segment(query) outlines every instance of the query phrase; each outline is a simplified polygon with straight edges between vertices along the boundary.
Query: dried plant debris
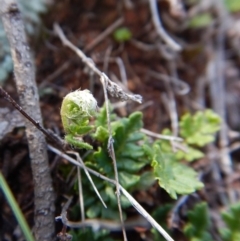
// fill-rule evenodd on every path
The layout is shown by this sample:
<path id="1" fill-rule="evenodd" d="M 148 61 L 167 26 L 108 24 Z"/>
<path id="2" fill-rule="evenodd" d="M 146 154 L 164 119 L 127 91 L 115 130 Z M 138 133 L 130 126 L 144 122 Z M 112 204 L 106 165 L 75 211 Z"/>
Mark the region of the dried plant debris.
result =
<path id="1" fill-rule="evenodd" d="M 40 24 L 41 20 L 40 19 L 40 14 L 45 12 L 47 11 L 47 7 L 50 5 L 50 1 L 44 0 L 34 0 L 30 1 L 24 0 L 20 0 L 18 2 L 19 4 L 19 8 L 23 16 L 23 18 L 25 22 L 25 27 L 27 32 L 32 35 L 37 32 L 36 31 L 36 26 Z M 11 56 L 10 49 L 1 20 L 0 18 L 0 83 L 7 79 L 8 75 L 10 74 L 13 68 L 13 66 Z"/>

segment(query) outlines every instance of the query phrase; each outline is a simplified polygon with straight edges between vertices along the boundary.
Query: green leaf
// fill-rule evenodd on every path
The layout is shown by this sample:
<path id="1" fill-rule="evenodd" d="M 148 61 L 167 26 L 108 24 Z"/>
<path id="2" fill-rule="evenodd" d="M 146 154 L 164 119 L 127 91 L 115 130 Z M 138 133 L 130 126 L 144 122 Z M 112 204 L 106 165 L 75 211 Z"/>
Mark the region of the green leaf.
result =
<path id="1" fill-rule="evenodd" d="M 180 124 L 180 132 L 181 136 L 185 139 L 188 144 L 193 144 L 201 147 L 213 141 L 214 141 L 215 137 L 214 134 L 220 129 L 220 125 L 221 121 L 220 117 L 212 111 L 211 110 L 207 110 L 203 112 L 199 110 L 196 114 L 191 116 L 189 113 L 185 114 L 181 119 Z"/>
<path id="2" fill-rule="evenodd" d="M 116 196 L 115 192 L 112 187 L 106 186 L 105 188 L 105 192 L 108 198 L 110 205 L 111 203 L 113 207 L 115 203 L 116 205 Z"/>
<path id="3" fill-rule="evenodd" d="M 146 135 L 140 132 L 143 125 L 142 120 L 142 112 L 135 112 L 127 118 L 121 118 L 111 123 L 113 139 L 114 139 L 114 147 L 117 164 L 119 180 L 122 186 L 128 190 L 136 190 L 141 188 L 140 180 L 144 173 L 143 168 L 150 163 L 149 159 L 143 149 L 143 147 L 147 141 Z M 98 141 L 99 146 L 97 151 L 95 151 L 87 157 L 86 165 L 109 177 L 114 179 L 114 175 L 113 162 L 108 153 L 108 134 L 106 120 L 106 114 L 105 107 L 100 109 L 96 122 L 95 121 L 96 133 L 91 136 Z M 117 210 L 117 203 L 115 191 L 108 184 L 104 183 L 104 187 L 97 187 L 109 210 Z M 130 205 L 126 198 L 121 197 L 121 203 L 123 207 L 127 207 Z M 106 215 L 109 215 L 102 206 L 99 216 L 106 218 Z M 87 189 L 85 196 L 87 200 L 90 195 L 94 195 L 92 189 Z M 95 205 L 92 202 L 87 205 Z M 148 179 L 147 184 L 149 185 L 150 181 Z M 154 181 L 152 177 L 151 184 Z M 96 201 L 98 199 L 94 196 Z M 97 123 L 100 126 L 96 126 Z"/>
<path id="4" fill-rule="evenodd" d="M 135 132 L 131 134 L 130 134 L 128 138 L 128 142 L 136 142 L 144 139 L 145 138 L 145 134 L 144 134 L 140 132 Z"/>
<path id="5" fill-rule="evenodd" d="M 176 157 L 178 160 L 182 160 L 191 161 L 202 158 L 204 155 L 204 153 L 195 148 L 191 147 L 192 146 L 188 146 L 186 147 L 187 151 L 185 152 L 181 150 L 180 150 L 176 153 Z"/>
<path id="6" fill-rule="evenodd" d="M 70 144 L 77 148 L 92 149 L 92 146 L 86 143 L 84 143 L 81 137 L 90 131 L 95 127 L 89 125 L 89 118 L 95 115 L 97 107 L 97 102 L 89 90 L 77 90 L 70 93 L 65 96 L 63 100 L 60 112 L 63 126 L 66 133 L 65 140 Z"/>
<path id="7" fill-rule="evenodd" d="M 161 151 L 161 148 L 158 142 L 156 142 L 153 149 L 154 151 L 154 156 L 152 164 L 154 170 L 155 178 L 159 181 L 159 185 L 167 191 L 172 198 L 176 199 L 178 194 L 188 194 L 193 192 L 203 187 L 203 183 L 197 180 L 197 173 L 191 168 L 178 162 L 175 158 L 173 153 L 165 153 Z"/>
<path id="8" fill-rule="evenodd" d="M 89 207 L 86 212 L 87 217 L 92 218 L 93 218 L 97 217 L 100 213 L 101 210 L 100 205 L 93 205 Z"/>
<path id="9" fill-rule="evenodd" d="M 103 174 L 109 176 L 113 173 L 113 167 L 111 158 L 110 158 L 108 153 L 107 150 L 99 147 L 98 151 L 95 151 L 93 155 L 93 160 L 91 160 L 95 163 L 96 169 Z"/>
<path id="10" fill-rule="evenodd" d="M 132 113 L 129 117 L 128 124 L 126 126 L 126 130 L 130 135 L 130 132 L 139 131 L 141 127 L 142 129 L 143 124 L 142 119 L 142 113 L 140 112 L 136 112 Z M 126 123 L 127 121 L 127 120 L 123 118 L 122 121 Z"/>
<path id="11" fill-rule="evenodd" d="M 125 42 L 131 39 L 132 38 L 132 34 L 130 30 L 128 28 L 124 27 L 120 28 L 118 28 L 113 34 L 114 39 L 118 42 Z"/>
<path id="12" fill-rule="evenodd" d="M 111 207 L 115 207 L 116 209 L 116 216 L 115 218 L 110 216 L 105 216 L 108 215 L 106 211 L 107 209 L 103 207 L 101 209 L 102 217 L 107 218 L 113 219 L 117 220 L 119 217 L 119 215 L 117 207 L 117 202 L 116 191 L 116 187 L 113 188 L 113 187 L 106 186 L 105 189 L 105 193 L 108 198 L 108 202 Z M 124 197 L 126 196 L 121 195 L 120 198 L 121 202 L 121 206 L 124 208 L 131 206 L 131 203 Z M 114 209 L 110 210 L 109 210 L 111 214 L 111 212 Z"/>
<path id="13" fill-rule="evenodd" d="M 125 143 L 124 147 L 124 151 L 121 156 L 126 157 L 134 158 L 138 158 L 144 155 L 144 151 L 143 151 L 141 146 L 139 146 L 132 142 L 130 142 Z"/>
<path id="14" fill-rule="evenodd" d="M 153 149 L 152 151 L 152 146 L 145 144 L 146 145 L 142 145 L 142 147 L 146 156 L 148 156 L 149 159 L 152 160 L 154 156 Z"/>
<path id="15" fill-rule="evenodd" d="M 226 0 L 224 1 L 227 8 L 230 12 L 236 12 L 240 11 L 240 1 L 238 0 Z"/>
<path id="16" fill-rule="evenodd" d="M 101 211 L 101 217 L 104 217 L 104 219 L 113 220 L 115 223 L 117 219 L 118 221 L 119 219 L 119 211 L 117 210 L 109 210 L 111 209 L 102 208 Z M 123 216 L 125 217 L 125 215 L 123 212 Z"/>
<path id="17" fill-rule="evenodd" d="M 153 185 L 155 181 L 155 177 L 153 172 L 151 171 L 147 171 L 143 173 L 140 177 L 140 179 L 138 183 L 137 184 L 136 189 L 139 190 L 146 190 L 151 186 Z"/>
<path id="18" fill-rule="evenodd" d="M 94 135 L 93 133 L 93 137 L 97 140 L 101 142 L 105 142 L 108 138 L 109 136 L 108 131 L 105 127 L 101 126 L 99 126 L 96 131 Z"/>
<path id="19" fill-rule="evenodd" d="M 100 109 L 96 117 L 95 124 L 95 126 L 99 127 L 101 126 L 106 128 L 107 130 L 107 117 L 106 104 L 103 104 L 105 105 L 101 108 Z M 116 120 L 116 115 L 112 113 L 113 108 L 112 107 L 109 102 L 110 120 L 112 121 Z"/>
<path id="20" fill-rule="evenodd" d="M 121 172 L 122 170 L 126 170 L 130 173 L 136 173 L 143 168 L 146 164 L 146 162 L 142 161 L 137 162 L 136 160 L 126 157 L 119 157 L 117 163 L 118 170 Z"/>
<path id="21" fill-rule="evenodd" d="M 239 241 L 240 239 L 240 218 L 239 220 L 240 214 L 240 202 L 233 205 L 231 205 L 229 210 L 224 212 L 222 212 L 222 217 L 227 227 L 223 229 L 220 230 L 220 232 L 224 241 Z"/>
<path id="22" fill-rule="evenodd" d="M 169 218 L 169 214 L 173 208 L 173 204 L 166 204 L 164 205 L 160 205 L 154 209 L 154 210 L 151 214 L 154 219 L 159 223 L 164 230 L 172 236 L 172 231 L 174 230 L 169 230 L 168 223 Z M 153 229 L 152 227 L 151 232 L 153 236 L 153 239 L 151 240 L 160 241 L 166 241 L 166 240 L 154 227 Z"/>
<path id="23" fill-rule="evenodd" d="M 129 200 L 123 195 L 121 195 L 120 198 L 122 207 L 125 208 L 127 208 L 131 206 L 131 204 Z"/>
<path id="24" fill-rule="evenodd" d="M 213 20 L 212 16 L 210 15 L 212 14 L 207 13 L 203 13 L 195 16 L 191 19 L 190 19 L 189 23 L 189 27 L 192 28 L 203 28 L 209 26 Z"/>
<path id="25" fill-rule="evenodd" d="M 208 230 L 210 226 L 210 220 L 208 212 L 207 204 L 203 202 L 196 205 L 195 206 L 193 210 L 188 212 L 187 216 L 188 218 L 188 222 L 184 228 L 184 232 L 189 239 L 191 241 L 212 241 L 212 238 Z"/>
<path id="26" fill-rule="evenodd" d="M 93 126 L 89 126 L 91 125 L 87 126 L 83 126 L 79 125 L 80 126 L 74 126 L 70 125 L 69 127 L 70 133 L 74 133 L 76 136 L 80 136 L 85 135 L 89 132 L 95 127 Z"/>
<path id="27" fill-rule="evenodd" d="M 127 188 L 126 189 L 130 188 L 135 185 L 137 184 L 140 179 L 140 177 L 141 176 L 137 175 L 130 174 L 126 172 L 120 172 L 119 175 L 119 181 L 123 187 Z"/>
<path id="28" fill-rule="evenodd" d="M 87 143 L 84 142 L 80 139 L 71 135 L 70 133 L 69 135 L 65 135 L 65 139 L 69 144 L 74 146 L 75 147 L 82 149 L 86 149 L 89 150 L 93 149 L 93 147 Z"/>

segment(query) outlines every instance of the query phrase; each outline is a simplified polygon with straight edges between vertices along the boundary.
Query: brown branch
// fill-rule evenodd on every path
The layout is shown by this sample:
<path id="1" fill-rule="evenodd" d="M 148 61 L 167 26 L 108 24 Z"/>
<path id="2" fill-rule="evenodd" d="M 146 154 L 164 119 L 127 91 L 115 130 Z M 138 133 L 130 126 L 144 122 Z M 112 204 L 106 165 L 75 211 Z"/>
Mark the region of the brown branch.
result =
<path id="1" fill-rule="evenodd" d="M 93 231 L 97 231 L 100 229 L 105 229 L 111 231 L 121 231 L 122 227 L 122 226 L 121 222 L 116 221 L 112 220 L 102 219 L 87 219 L 83 221 L 72 221 L 68 220 L 67 215 L 67 210 L 70 205 L 72 198 L 69 198 L 67 202 L 64 205 L 62 209 L 61 215 L 56 217 L 55 219 L 56 221 L 61 220 L 64 226 L 72 228 L 78 228 L 91 227 Z M 149 222 L 141 216 L 136 216 L 131 218 L 130 218 L 125 221 L 124 225 L 127 230 L 132 230 L 137 227 L 141 227 L 143 228 L 150 229 L 151 226 Z"/>
<path id="2" fill-rule="evenodd" d="M 95 74 L 101 78 L 104 74 L 105 77 L 106 87 L 109 93 L 112 97 L 116 97 L 121 99 L 122 101 L 126 101 L 130 100 L 135 101 L 139 103 L 142 103 L 142 96 L 138 95 L 134 95 L 126 93 L 122 90 L 122 88 L 115 83 L 111 81 L 108 77 L 95 66 L 95 64 L 92 59 L 86 56 L 83 51 L 82 51 L 74 45 L 67 39 L 59 25 L 55 23 L 54 26 L 54 30 L 61 40 L 63 44 L 73 50 L 81 59 L 84 64 Z"/>
<path id="3" fill-rule="evenodd" d="M 41 124 L 42 120 L 40 110 L 38 93 L 35 81 L 35 72 L 29 46 L 27 42 L 22 19 L 18 6 L 15 0 L 0 0 L 1 10 L 1 15 L 5 31 L 9 41 L 14 65 L 14 76 L 21 105 L 26 112 Z M 35 203 L 34 218 L 35 223 L 34 226 L 34 231 L 36 240 L 47 241 L 53 239 L 54 231 L 54 213 L 55 209 L 54 204 L 54 194 L 49 170 L 46 146 L 46 142 L 42 133 L 26 119 L 26 134 L 28 141 L 34 184 L 34 205 Z"/>
<path id="4" fill-rule="evenodd" d="M 44 128 L 39 122 L 35 120 L 25 112 L 21 106 L 19 106 L 15 100 L 0 86 L 0 96 L 1 96 L 5 99 L 17 110 L 27 119 L 37 128 L 50 140 L 60 148 L 63 150 L 66 150 L 66 147 L 67 143 L 54 133 L 50 130 Z"/>
<path id="5" fill-rule="evenodd" d="M 116 29 L 122 25 L 124 21 L 124 20 L 122 17 L 117 20 L 105 30 L 99 35 L 91 42 L 87 45 L 84 49 L 85 52 L 89 52 L 91 50 L 101 42 Z"/>

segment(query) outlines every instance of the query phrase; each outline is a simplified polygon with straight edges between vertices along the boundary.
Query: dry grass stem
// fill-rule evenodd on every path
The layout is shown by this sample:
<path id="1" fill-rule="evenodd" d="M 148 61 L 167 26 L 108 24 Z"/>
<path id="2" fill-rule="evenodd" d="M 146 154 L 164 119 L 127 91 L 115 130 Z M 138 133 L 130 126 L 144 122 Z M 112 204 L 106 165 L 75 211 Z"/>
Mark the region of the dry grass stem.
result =
<path id="1" fill-rule="evenodd" d="M 171 49 L 175 51 L 179 51 L 182 50 L 182 47 L 169 36 L 163 27 L 161 21 L 160 22 L 160 17 L 158 11 L 157 0 L 149 0 L 150 10 L 151 10 L 152 20 L 154 24 L 156 31 L 160 38 L 161 39 L 165 41 Z"/>
<path id="2" fill-rule="evenodd" d="M 83 165 L 83 169 L 92 186 L 95 192 L 99 198 L 105 208 L 107 208 L 107 207 L 101 196 L 96 187 L 86 167 L 84 163 L 79 154 L 79 153 L 71 151 L 69 151 L 67 152 L 76 156 L 78 162 L 81 163 L 82 167 Z"/>
<path id="3" fill-rule="evenodd" d="M 106 88 L 111 96 L 119 98 L 123 101 L 127 101 L 130 100 L 135 101 L 139 103 L 142 103 L 142 97 L 139 95 L 132 95 L 127 93 L 122 90 L 122 88 L 115 83 L 110 80 L 107 76 L 98 69 L 92 59 L 87 57 L 82 51 L 75 46 L 67 39 L 62 30 L 59 26 L 58 24 L 54 24 L 54 29 L 56 33 L 57 33 L 63 44 L 67 46 L 71 49 L 80 57 L 82 61 L 89 69 L 90 70 L 100 78 L 104 75 L 105 82 L 106 84 Z"/>
<path id="4" fill-rule="evenodd" d="M 175 141 L 181 141 L 179 142 L 183 141 L 183 139 L 179 137 L 175 136 L 170 136 L 158 134 L 150 131 L 146 129 L 142 128 L 141 131 L 143 133 L 149 136 L 164 140 Z"/>
<path id="5" fill-rule="evenodd" d="M 129 201 L 134 208 L 144 217 L 145 217 L 150 224 L 159 231 L 167 241 L 174 241 L 168 234 L 147 212 L 128 192 L 119 184 L 119 188 L 122 193 Z M 83 165 L 75 160 L 69 156 L 63 153 L 57 149 L 49 145 L 48 144 L 48 149 L 53 152 L 67 160 L 73 164 L 82 168 L 83 168 Z M 103 180 L 104 180 L 116 186 L 117 185 L 115 180 L 113 180 L 89 168 L 87 168 L 88 172 Z"/>

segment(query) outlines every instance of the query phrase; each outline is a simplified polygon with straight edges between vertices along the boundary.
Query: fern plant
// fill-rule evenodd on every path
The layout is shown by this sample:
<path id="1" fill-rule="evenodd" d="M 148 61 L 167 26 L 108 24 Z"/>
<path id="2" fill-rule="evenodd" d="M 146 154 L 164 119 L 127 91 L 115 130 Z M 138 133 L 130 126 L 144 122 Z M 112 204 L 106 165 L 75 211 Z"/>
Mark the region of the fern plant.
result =
<path id="1" fill-rule="evenodd" d="M 188 222 L 184 228 L 184 232 L 187 237 L 188 237 L 190 241 L 213 241 L 213 240 L 209 232 L 210 225 L 210 221 L 207 204 L 203 202 L 198 204 L 197 204 L 192 211 L 188 211 Z"/>
<path id="2" fill-rule="evenodd" d="M 146 170 L 142 176 L 138 173 L 143 170 L 141 169 L 149 163 L 145 153 L 139 144 L 140 142 L 144 144 L 146 136 L 139 131 L 142 126 L 142 114 L 139 112 L 135 112 L 127 118 L 123 118 L 119 120 L 111 121 L 114 143 L 114 147 L 119 175 L 119 182 L 128 190 L 132 191 L 141 188 L 139 184 L 145 180 L 145 187 L 150 185 L 154 182 L 153 178 Z M 97 123 L 102 123 L 102 125 L 97 127 L 96 132 L 93 136 L 98 145 L 98 149 L 91 154 L 87 159 L 85 163 L 90 167 L 101 172 L 103 174 L 111 178 L 114 178 L 114 172 L 111 159 L 108 153 L 108 137 L 106 111 L 105 107 L 101 109 L 101 110 L 96 120 Z M 106 218 L 111 218 L 118 217 L 118 211 L 112 211 L 117 209 L 115 190 L 106 183 L 97 183 L 97 184 L 98 189 L 104 200 L 111 209 L 106 209 L 99 205 L 92 205 L 97 201 L 91 199 L 92 193 L 86 194 L 86 200 L 92 200 L 92 202 L 88 203 L 87 214 L 90 217 L 100 216 Z M 124 196 L 121 196 L 121 201 L 123 208 L 129 207 L 131 205 Z M 147 176 L 151 178 L 146 179 Z"/>
<path id="3" fill-rule="evenodd" d="M 91 135 L 93 142 L 98 148 L 89 154 L 85 161 L 86 165 L 111 178 L 114 179 L 114 172 L 111 159 L 108 152 L 108 142 L 109 136 L 107 126 L 107 121 L 106 108 L 104 107 L 96 114 L 97 103 L 90 92 L 87 89 L 82 91 L 78 90 L 70 93 L 64 98 L 61 109 L 61 116 L 64 129 L 66 133 L 65 140 L 74 147 L 88 149 L 93 149 L 91 145 L 83 141 L 82 136 L 88 134 L 92 131 L 95 130 Z M 117 161 L 117 165 L 119 173 L 119 182 L 128 190 L 132 190 L 141 187 L 141 183 L 145 182 L 145 187 L 150 186 L 154 181 L 152 174 L 145 171 L 143 176 L 139 175 L 139 171 L 150 162 L 139 143 L 145 143 L 147 140 L 145 134 L 139 132 L 143 125 L 142 120 L 142 114 L 139 112 L 135 112 L 127 118 L 117 119 L 116 115 L 111 114 L 112 123 L 111 123 L 114 142 L 114 148 Z M 93 177 L 97 188 L 104 201 L 109 208 L 106 209 L 100 205 L 93 205 L 98 201 L 90 187 L 84 194 L 86 200 L 85 204 L 87 209 L 86 213 L 88 217 L 117 218 L 118 216 L 117 208 L 116 196 L 114 189 L 104 182 L 100 182 Z M 131 205 L 123 195 L 121 198 L 123 208 Z M 89 126 L 89 119 L 96 115 L 93 125 Z M 83 184 L 88 185 L 87 180 L 83 180 Z"/>
<path id="4" fill-rule="evenodd" d="M 112 120 L 111 124 L 114 142 L 114 147 L 119 175 L 120 183 L 128 190 L 132 190 L 140 188 L 140 183 L 144 183 L 145 180 L 149 180 L 146 187 L 153 183 L 154 179 L 158 180 L 160 186 L 166 190 L 172 198 L 177 198 L 177 194 L 188 194 L 202 188 L 203 184 L 198 180 L 196 171 L 179 161 L 184 159 L 191 160 L 202 157 L 203 153 L 195 147 L 200 147 L 214 140 L 214 134 L 220 127 L 220 119 L 215 113 L 210 110 L 202 112 L 198 112 L 194 115 L 187 114 L 182 117 L 180 123 L 180 134 L 185 139 L 184 144 L 190 152 L 186 153 L 180 150 L 174 153 L 169 141 L 161 140 L 157 140 L 152 144 L 146 135 L 140 132 L 143 125 L 142 120 L 142 114 L 139 112 L 132 113 L 128 118 L 117 119 L 116 115 L 111 115 Z M 114 178 L 114 173 L 111 159 L 108 152 L 108 139 L 109 137 L 107 125 L 106 107 L 102 108 L 97 116 L 95 121 L 92 126 L 89 126 L 89 118 L 95 114 L 97 103 L 90 92 L 88 90 L 80 91 L 79 90 L 69 94 L 64 98 L 61 110 L 61 114 L 64 128 L 66 132 L 65 140 L 69 142 L 70 144 L 79 148 L 92 149 L 92 146 L 82 140 L 82 136 L 92 130 L 96 130 L 92 136 L 93 142 L 99 147 L 88 156 L 86 161 L 86 165 L 97 170 L 110 178 Z M 115 196 L 114 191 L 105 184 L 100 183 L 98 187 L 106 202 L 115 203 Z M 102 210 L 101 207 L 91 206 L 88 210 L 89 216 L 95 217 L 101 213 L 106 218 L 106 210 Z M 147 165 L 151 165 L 153 169 L 152 173 L 141 170 Z M 165 130 L 163 134 L 171 134 L 170 130 Z M 123 200 L 123 205 L 127 206 L 129 203 Z"/>
<path id="5" fill-rule="evenodd" d="M 161 188 L 165 189 L 171 197 L 176 199 L 178 194 L 189 194 L 203 187 L 203 183 L 198 180 L 197 174 L 192 168 L 181 162 L 181 160 L 195 160 L 203 155 L 199 148 L 213 140 L 215 132 L 219 129 L 220 119 L 215 113 L 208 110 L 204 112 L 198 112 L 194 115 L 187 114 L 183 116 L 179 124 L 181 136 L 185 139 L 183 144 L 190 150 L 191 154 L 181 151 L 173 152 L 169 141 L 159 140 L 153 142 L 143 133 L 139 130 L 143 127 L 142 117 L 142 113 L 138 112 L 134 112 L 128 118 L 119 118 L 111 111 L 110 116 L 111 121 L 112 135 L 114 142 L 114 149 L 116 158 L 120 184 L 126 189 L 131 192 L 149 187 L 157 180 Z M 62 122 L 66 133 L 65 140 L 73 146 L 82 149 L 92 149 L 85 159 L 85 165 L 96 170 L 102 174 L 114 179 L 114 171 L 111 159 L 108 152 L 108 144 L 109 136 L 107 118 L 107 112 L 105 106 L 97 112 L 97 103 L 90 92 L 87 90 L 82 91 L 78 90 L 67 95 L 63 101 L 61 111 Z M 114 188 L 109 186 L 108 184 L 93 177 L 94 182 L 104 202 L 108 205 L 107 210 L 100 204 L 94 192 L 91 187 L 89 188 L 88 180 L 83 177 L 83 185 L 86 215 L 90 218 L 118 219 L 117 202 Z M 121 203 L 124 210 L 131 205 L 124 196 L 121 196 Z M 83 136 L 87 134 L 90 135 L 92 140 L 91 145 L 83 141 Z M 164 130 L 164 134 L 171 134 L 170 130 Z M 96 120 L 91 120 L 93 116 Z"/>
<path id="6" fill-rule="evenodd" d="M 196 172 L 191 168 L 180 162 L 181 160 L 192 161 L 201 158 L 204 154 L 198 149 L 213 141 L 215 133 L 219 130 L 221 121 L 218 115 L 209 109 L 205 111 L 201 112 L 200 111 L 193 115 L 187 114 L 183 115 L 179 123 L 181 136 L 184 140 L 181 144 L 187 151 L 179 150 L 174 152 L 170 142 L 165 140 L 156 141 L 151 145 L 145 145 L 144 148 L 150 159 L 153 169 L 155 178 L 158 180 L 160 186 L 168 192 L 172 198 L 176 199 L 178 194 L 189 194 L 203 187 L 203 183 L 198 180 Z M 162 134 L 171 135 L 171 131 L 169 129 L 165 129 Z"/>
<path id="7" fill-rule="evenodd" d="M 202 158 L 205 154 L 199 149 L 210 143 L 214 141 L 216 132 L 220 129 L 221 119 L 218 115 L 208 108 L 207 110 L 203 111 L 199 111 L 192 115 L 189 113 L 184 114 L 181 118 L 179 123 L 180 131 L 180 135 L 183 139 L 183 142 L 181 144 L 184 150 L 177 150 L 174 154 L 172 158 L 176 160 L 180 160 L 193 161 Z M 164 153 L 172 153 L 172 147 L 168 141 L 161 141 L 161 145 Z M 168 129 L 163 130 L 163 134 L 168 135 L 172 135 L 171 131 Z"/>
<path id="8" fill-rule="evenodd" d="M 65 96 L 63 100 L 61 108 L 61 112 L 60 112 L 64 130 L 66 131 L 65 139 L 68 143 L 74 146 L 79 148 L 92 149 L 92 146 L 82 140 L 82 136 L 86 134 L 94 128 L 89 125 L 89 120 L 96 112 L 97 102 L 90 92 L 87 90 L 77 90 Z"/>
<path id="9" fill-rule="evenodd" d="M 161 141 L 156 141 L 151 148 L 148 146 L 146 150 L 150 158 L 154 173 L 155 178 L 158 180 L 160 186 L 166 190 L 172 198 L 176 199 L 178 194 L 189 194 L 203 187 L 203 183 L 198 180 L 197 174 L 192 168 L 185 165 L 179 162 L 176 157 L 174 153 L 165 148 Z"/>
<path id="10" fill-rule="evenodd" d="M 203 202 L 196 205 L 193 210 L 188 212 L 188 221 L 183 230 L 185 234 L 189 239 L 191 241 L 212 241 L 213 239 L 209 232 L 210 226 L 210 221 L 208 208 L 207 203 Z M 240 203 L 237 203 L 230 206 L 229 210 L 222 212 L 222 217 L 224 224 L 225 222 L 226 227 L 218 230 L 221 236 L 223 241 L 240 241 L 240 219 L 239 221 L 240 213 Z"/>
<path id="11" fill-rule="evenodd" d="M 169 230 L 167 223 L 168 216 L 171 211 L 173 207 L 173 204 L 167 204 L 163 205 L 162 207 L 162 205 L 156 208 L 151 215 L 167 232 L 171 234 L 171 230 Z M 153 236 L 152 240 L 157 241 L 165 241 L 165 239 L 157 230 L 152 228 L 151 231 L 152 236 Z"/>
<path id="12" fill-rule="evenodd" d="M 226 227 L 220 230 L 221 235 L 224 241 L 239 241 L 240 239 L 240 203 L 236 203 L 236 204 L 230 206 L 229 210 L 222 213 L 222 218 L 224 221 L 226 225 Z"/>

